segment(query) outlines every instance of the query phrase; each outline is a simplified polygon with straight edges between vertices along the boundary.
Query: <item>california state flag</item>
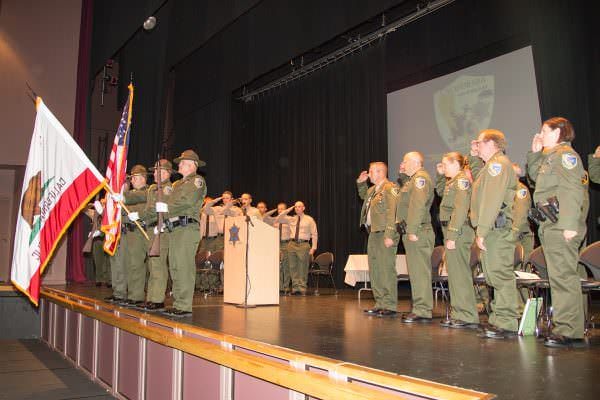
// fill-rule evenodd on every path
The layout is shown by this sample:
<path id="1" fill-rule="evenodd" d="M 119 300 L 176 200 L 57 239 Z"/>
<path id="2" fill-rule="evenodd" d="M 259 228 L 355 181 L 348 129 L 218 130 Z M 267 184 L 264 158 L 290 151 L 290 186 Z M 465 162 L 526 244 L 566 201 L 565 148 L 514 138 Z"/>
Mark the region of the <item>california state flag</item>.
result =
<path id="1" fill-rule="evenodd" d="M 11 276 L 12 283 L 21 291 L 28 296 L 34 304 L 38 305 L 40 289 L 40 278 L 60 239 L 79 212 L 104 185 L 104 179 L 66 130 L 45 105 L 39 96 L 36 101 L 37 114 L 24 179 L 15 237 Z"/>

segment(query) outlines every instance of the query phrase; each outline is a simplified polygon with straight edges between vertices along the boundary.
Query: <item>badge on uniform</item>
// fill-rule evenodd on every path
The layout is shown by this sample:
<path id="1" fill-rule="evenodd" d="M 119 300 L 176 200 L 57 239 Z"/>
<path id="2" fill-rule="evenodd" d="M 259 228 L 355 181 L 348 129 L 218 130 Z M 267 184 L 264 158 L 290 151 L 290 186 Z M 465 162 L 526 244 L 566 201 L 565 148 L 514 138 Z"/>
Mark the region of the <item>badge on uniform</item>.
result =
<path id="1" fill-rule="evenodd" d="M 562 155 L 562 166 L 569 170 L 574 168 L 577 164 L 577 158 L 574 154 L 570 153 L 566 153 Z"/>
<path id="2" fill-rule="evenodd" d="M 501 173 L 502 169 L 502 165 L 499 163 L 491 163 L 488 168 L 488 171 L 490 175 L 494 177 L 499 175 Z"/>
<path id="3" fill-rule="evenodd" d="M 173 190 L 171 186 L 164 186 L 163 188 L 163 192 L 165 195 L 169 195 L 171 194 Z"/>
<path id="4" fill-rule="evenodd" d="M 584 174 L 582 176 L 582 181 L 581 179 L 582 185 L 587 186 L 589 183 L 589 176 L 588 172 L 584 170 Z"/>
<path id="5" fill-rule="evenodd" d="M 527 189 L 523 188 L 518 190 L 517 191 L 517 196 L 519 199 L 523 199 L 527 197 Z"/>
<path id="6" fill-rule="evenodd" d="M 468 179 L 462 178 L 461 178 L 457 180 L 457 185 L 460 190 L 466 190 L 470 187 L 470 183 Z"/>
<path id="7" fill-rule="evenodd" d="M 204 185 L 204 179 L 201 177 L 199 176 L 194 179 L 194 185 L 198 188 L 202 188 Z"/>
<path id="8" fill-rule="evenodd" d="M 425 178 L 419 177 L 415 179 L 415 185 L 417 189 L 421 189 L 425 187 L 426 182 Z"/>
<path id="9" fill-rule="evenodd" d="M 391 193 L 396 197 L 398 197 L 400 193 L 400 188 L 396 186 L 395 186 L 391 188 Z"/>

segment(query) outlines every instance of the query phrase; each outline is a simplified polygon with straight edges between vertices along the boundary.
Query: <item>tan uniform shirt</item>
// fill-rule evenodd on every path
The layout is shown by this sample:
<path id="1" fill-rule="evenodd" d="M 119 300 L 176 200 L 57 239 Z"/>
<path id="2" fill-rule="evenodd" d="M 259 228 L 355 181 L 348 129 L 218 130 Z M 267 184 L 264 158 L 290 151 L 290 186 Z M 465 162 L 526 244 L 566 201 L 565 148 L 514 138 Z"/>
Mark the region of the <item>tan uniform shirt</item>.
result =
<path id="1" fill-rule="evenodd" d="M 295 237 L 296 228 L 298 220 L 298 216 L 291 216 L 283 215 L 279 216 L 278 221 L 281 223 L 289 225 L 290 233 L 290 238 L 293 240 L 297 239 L 300 240 L 312 240 L 312 249 L 315 250 L 317 249 L 318 236 L 317 227 L 316 223 L 312 217 L 306 214 L 305 214 L 300 218 L 300 222 L 298 238 Z"/>

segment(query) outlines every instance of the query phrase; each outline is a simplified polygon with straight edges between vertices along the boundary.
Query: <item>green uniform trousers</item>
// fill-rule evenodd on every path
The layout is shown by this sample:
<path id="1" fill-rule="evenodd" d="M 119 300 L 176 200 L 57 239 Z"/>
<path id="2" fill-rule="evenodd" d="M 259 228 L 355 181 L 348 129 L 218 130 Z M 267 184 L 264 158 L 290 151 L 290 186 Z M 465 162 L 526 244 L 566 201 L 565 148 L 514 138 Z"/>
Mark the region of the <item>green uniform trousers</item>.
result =
<path id="1" fill-rule="evenodd" d="M 147 262 L 149 275 L 148 274 L 147 296 L 147 301 L 155 303 L 163 303 L 165 299 L 165 295 L 168 278 L 168 263 L 167 265 L 169 246 L 169 235 L 165 233 L 160 235 L 160 255 L 157 257 L 149 257 Z M 150 250 L 154 237 L 152 229 L 149 229 L 148 232 L 150 239 L 148 250 Z"/>
<path id="2" fill-rule="evenodd" d="M 110 256 L 105 252 L 103 248 L 104 238 L 95 238 L 92 243 L 92 256 L 94 264 L 95 270 L 95 281 L 102 283 L 111 283 L 110 266 Z"/>
<path id="3" fill-rule="evenodd" d="M 282 291 L 289 290 L 291 283 L 291 278 L 287 247 L 289 242 L 290 241 L 280 241 L 280 259 L 279 290 Z"/>
<path id="4" fill-rule="evenodd" d="M 406 258 L 411 286 L 412 302 L 412 312 L 418 316 L 428 318 L 432 317 L 433 300 L 431 254 L 432 255 L 434 240 L 434 233 L 431 227 L 423 227 L 416 233 L 418 240 L 414 242 L 408 240 L 408 235 L 403 235 L 403 242 L 406 252 Z"/>
<path id="5" fill-rule="evenodd" d="M 585 233 L 585 228 L 569 242 L 564 241 L 563 231 L 549 224 L 539 229 L 540 240 L 544 250 L 552 299 L 553 313 L 553 326 L 552 333 L 572 338 L 579 339 L 584 337 L 584 311 L 580 277 L 578 269 L 578 250 Z"/>
<path id="6" fill-rule="evenodd" d="M 375 308 L 390 310 L 396 312 L 398 299 L 397 286 L 396 257 L 398 238 L 394 238 L 394 244 L 388 248 L 384 245 L 385 232 L 372 232 L 369 234 L 367 247 L 369 274 L 372 289 L 375 302 Z"/>
<path id="7" fill-rule="evenodd" d="M 196 277 L 196 285 L 198 289 L 203 290 L 208 290 L 217 288 L 219 281 L 219 275 L 215 273 L 202 274 L 198 273 Z M 214 237 L 206 237 L 201 240 L 199 246 L 199 251 L 207 251 L 212 253 L 219 250 L 223 249 L 223 236 L 216 236 Z"/>
<path id="8" fill-rule="evenodd" d="M 492 325 L 510 331 L 516 332 L 518 328 L 517 300 L 519 296 L 517 292 L 515 275 L 513 270 L 513 266 L 515 246 L 515 236 L 513 231 L 509 228 L 491 230 L 484 241 L 487 251 L 481 251 L 481 261 L 486 283 L 494 289 L 494 297 L 490 304 L 491 306 L 491 312 L 488 322 Z"/>
<path id="9" fill-rule="evenodd" d="M 127 281 L 126 258 L 128 238 L 126 234 L 121 234 L 119 241 L 119 244 L 114 255 L 110 259 L 110 263 L 112 280 L 113 296 L 122 299 L 127 299 Z"/>
<path id="10" fill-rule="evenodd" d="M 451 318 L 471 323 L 479 323 L 472 272 L 470 265 L 470 260 L 471 246 L 474 240 L 475 234 L 471 227 L 464 225 L 460 234 L 455 242 L 456 248 L 453 250 L 446 249 L 445 254 L 448 273 L 448 282 L 450 294 L 451 310 Z M 444 236 L 447 237 L 446 228 L 444 228 Z"/>
<path id="11" fill-rule="evenodd" d="M 174 300 L 173 307 L 181 311 L 191 312 L 195 285 L 196 268 L 195 265 L 195 255 L 198 248 L 199 240 L 199 226 L 195 222 L 186 226 L 175 227 L 169 234 L 168 261 L 170 274 L 173 282 L 172 292 Z"/>
<path id="12" fill-rule="evenodd" d="M 308 269 L 310 260 L 309 251 L 311 247 L 308 242 L 298 242 L 291 240 L 288 244 L 287 248 L 289 264 L 292 282 L 292 290 L 295 291 L 306 292 L 308 273 Z"/>
<path id="13" fill-rule="evenodd" d="M 148 246 L 148 242 L 140 230 L 136 228 L 134 231 L 127 233 L 126 263 L 127 275 L 127 283 L 128 299 L 135 301 L 145 301 L 145 287 L 147 270 L 146 263 L 146 257 Z"/>
<path id="14" fill-rule="evenodd" d="M 524 253 L 524 259 L 527 259 L 529 255 L 530 255 L 534 248 L 534 237 L 533 233 L 523 233 L 521 234 L 517 233 L 517 242 L 523 247 Z"/>

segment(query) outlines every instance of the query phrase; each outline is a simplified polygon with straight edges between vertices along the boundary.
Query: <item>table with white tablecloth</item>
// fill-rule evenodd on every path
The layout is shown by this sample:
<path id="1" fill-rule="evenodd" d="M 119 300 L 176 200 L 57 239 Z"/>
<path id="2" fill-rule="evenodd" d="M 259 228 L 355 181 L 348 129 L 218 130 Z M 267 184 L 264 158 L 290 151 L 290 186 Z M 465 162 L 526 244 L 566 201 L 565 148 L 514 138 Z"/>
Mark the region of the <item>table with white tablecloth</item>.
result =
<path id="1" fill-rule="evenodd" d="M 349 256 L 344 269 L 345 273 L 345 283 L 351 286 L 356 286 L 356 282 L 364 282 L 364 287 L 360 289 L 358 295 L 360 300 L 360 292 L 364 290 L 369 290 L 366 285 L 370 281 L 368 265 L 368 256 L 365 254 L 353 254 Z M 405 255 L 396 255 L 396 270 L 397 276 L 404 276 L 408 275 L 408 272 Z"/>

